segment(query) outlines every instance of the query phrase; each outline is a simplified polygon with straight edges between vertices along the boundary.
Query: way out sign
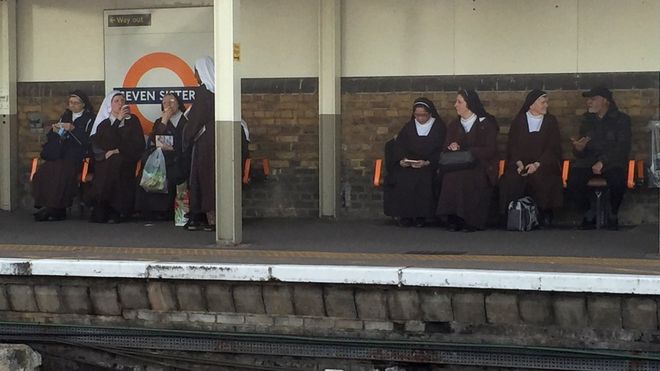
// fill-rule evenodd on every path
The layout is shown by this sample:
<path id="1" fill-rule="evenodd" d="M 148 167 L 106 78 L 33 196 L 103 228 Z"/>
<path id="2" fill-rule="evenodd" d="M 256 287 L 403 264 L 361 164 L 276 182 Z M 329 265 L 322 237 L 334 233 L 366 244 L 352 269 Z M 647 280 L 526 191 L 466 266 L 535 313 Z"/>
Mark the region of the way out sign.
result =
<path id="1" fill-rule="evenodd" d="M 169 91 L 179 95 L 188 104 L 194 100 L 194 89 L 197 85 L 193 70 L 194 61 L 201 56 L 213 54 L 213 13 L 210 7 L 193 7 L 185 8 L 113 10 L 104 12 L 105 60 L 105 93 L 115 90 L 124 92 L 133 114 L 140 119 L 144 132 L 149 134 L 153 121 L 160 117 L 161 109 L 160 104 L 163 95 Z"/>

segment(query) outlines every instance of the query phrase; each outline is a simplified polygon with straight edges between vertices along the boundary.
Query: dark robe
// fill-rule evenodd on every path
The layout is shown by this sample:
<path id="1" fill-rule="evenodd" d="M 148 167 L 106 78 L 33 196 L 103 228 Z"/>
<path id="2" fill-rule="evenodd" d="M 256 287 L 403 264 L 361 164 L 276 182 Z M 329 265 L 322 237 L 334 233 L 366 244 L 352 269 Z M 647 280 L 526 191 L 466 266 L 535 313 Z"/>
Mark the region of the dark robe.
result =
<path id="1" fill-rule="evenodd" d="M 404 218 L 434 217 L 438 186 L 437 169 L 438 159 L 443 147 L 446 130 L 445 123 L 437 117 L 427 136 L 418 136 L 415 121 L 412 120 L 405 124 L 399 133 L 387 161 L 390 165 L 387 177 L 388 195 L 385 210 L 386 215 Z M 428 160 L 431 165 L 420 168 L 401 167 L 398 162 L 404 158 L 415 160 Z"/>
<path id="2" fill-rule="evenodd" d="M 72 131 L 61 136 L 51 130 L 47 134 L 47 140 L 42 149 L 40 156 L 45 161 L 34 175 L 32 189 L 36 208 L 44 207 L 56 209 L 64 209 L 71 206 L 73 199 L 78 192 L 79 174 L 81 170 L 83 156 L 88 145 L 88 137 L 85 133 L 85 128 L 88 123 L 93 122 L 95 117 L 93 113 L 86 111 L 73 122 L 74 127 Z M 60 122 L 72 122 L 72 112 L 67 109 L 62 116 Z"/>
<path id="3" fill-rule="evenodd" d="M 98 214 L 96 209 L 109 212 L 114 212 L 126 217 L 130 217 L 133 211 L 134 206 L 136 182 L 136 167 L 145 149 L 145 142 L 140 122 L 134 115 L 129 119 L 125 119 L 122 127 L 117 119 L 113 124 L 108 118 L 99 124 L 96 134 L 91 138 L 96 157 L 95 175 L 90 193 L 95 209 L 95 216 L 104 217 Z M 105 152 L 118 148 L 119 153 L 105 159 Z"/>
<path id="4" fill-rule="evenodd" d="M 497 145 L 496 140 L 498 132 L 498 127 L 495 121 L 487 117 L 482 121 L 476 120 L 469 133 L 466 133 L 458 118 L 447 127 L 447 137 L 442 150 L 449 151 L 445 149 L 453 142 L 457 142 L 462 150 L 469 150 L 478 161 L 473 168 L 449 172 L 442 174 L 442 182 L 437 211 L 437 215 L 454 215 L 463 219 L 466 225 L 483 230 L 486 225 L 493 187 L 496 183 L 497 177 Z"/>
<path id="5" fill-rule="evenodd" d="M 149 136 L 146 153 L 142 160 L 142 164 L 141 168 L 144 169 L 145 162 L 151 153 L 156 150 L 156 135 L 169 135 L 173 137 L 173 151 L 163 151 L 166 164 L 166 170 L 168 189 L 167 193 L 146 192 L 141 186 L 137 185 L 136 202 L 136 209 L 145 214 L 153 212 L 169 212 L 173 211 L 174 201 L 176 194 L 176 186 L 184 182 L 186 179 L 185 171 L 181 163 L 182 161 L 183 133 L 187 120 L 182 114 L 176 128 L 170 120 L 164 125 L 160 117 L 154 122 L 152 130 Z M 140 183 L 142 172 L 136 183 Z"/>
<path id="6" fill-rule="evenodd" d="M 563 202 L 563 187 L 561 175 L 561 148 L 559 127 L 556 119 L 553 115 L 545 114 L 539 132 L 529 132 L 527 117 L 524 113 L 518 115 L 512 122 L 508 137 L 506 164 L 505 171 L 500 182 L 500 211 L 504 213 L 510 202 L 527 195 L 534 199 L 541 210 L 555 209 L 561 207 Z M 541 165 L 535 173 L 523 177 L 517 173 L 516 161 L 521 161 L 525 165 L 538 161 Z"/>
<path id="7" fill-rule="evenodd" d="M 215 109 L 214 94 L 201 85 L 196 89 L 195 100 L 188 115 L 188 123 L 184 131 L 184 156 L 190 156 L 189 195 L 189 207 L 191 218 L 199 220 L 199 215 L 215 211 Z M 241 147 L 243 159 L 247 158 L 248 152 L 247 139 L 244 130 L 241 130 L 242 136 Z"/>
<path id="8" fill-rule="evenodd" d="M 588 181 L 594 176 L 591 167 L 600 160 L 603 164 L 602 175 L 607 181 L 610 197 L 611 214 L 616 215 L 622 202 L 626 189 L 627 163 L 631 148 L 631 120 L 628 115 L 618 110 L 617 104 L 611 103 L 608 111 L 604 117 L 600 118 L 594 113 L 587 112 L 583 116 L 579 131 L 579 137 L 587 136 L 591 138 L 583 151 L 572 150 L 576 158 L 571 168 L 567 182 L 570 193 L 580 211 L 586 211 L 590 206 L 588 198 L 591 190 L 587 186 Z"/>
<path id="9" fill-rule="evenodd" d="M 201 214 L 215 210 L 215 113 L 214 94 L 201 85 L 196 89 L 195 100 L 188 116 L 188 123 L 184 131 L 184 138 L 186 150 L 190 150 L 191 162 L 190 168 L 189 187 L 190 191 L 189 200 L 190 213 L 195 215 Z"/>

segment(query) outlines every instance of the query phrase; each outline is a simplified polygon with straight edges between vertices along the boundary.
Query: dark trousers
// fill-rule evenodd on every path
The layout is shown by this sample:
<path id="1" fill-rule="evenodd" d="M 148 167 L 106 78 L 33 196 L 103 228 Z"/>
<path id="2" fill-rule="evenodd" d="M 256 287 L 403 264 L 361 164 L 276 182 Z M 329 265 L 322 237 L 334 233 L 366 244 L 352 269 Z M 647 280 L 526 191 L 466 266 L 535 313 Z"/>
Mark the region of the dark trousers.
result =
<path id="1" fill-rule="evenodd" d="M 584 168 L 572 167 L 567 182 L 569 192 L 579 211 L 584 212 L 590 209 L 589 199 L 591 190 L 587 186 L 588 181 L 595 176 L 594 175 L 591 168 Z M 602 176 L 607 182 L 610 194 L 611 215 L 617 215 L 626 189 L 626 171 L 622 168 L 611 168 L 603 172 Z"/>

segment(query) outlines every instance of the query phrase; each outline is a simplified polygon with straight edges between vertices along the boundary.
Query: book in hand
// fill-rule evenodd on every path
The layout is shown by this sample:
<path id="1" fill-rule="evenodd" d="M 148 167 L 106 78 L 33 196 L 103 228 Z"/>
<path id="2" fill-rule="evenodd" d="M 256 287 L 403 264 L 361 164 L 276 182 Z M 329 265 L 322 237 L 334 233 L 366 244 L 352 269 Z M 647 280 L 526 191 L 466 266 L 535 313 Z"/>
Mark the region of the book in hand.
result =
<path id="1" fill-rule="evenodd" d="M 169 148 L 173 148 L 174 144 L 174 139 L 173 135 L 156 135 L 155 138 L 155 143 L 157 148 L 161 148 L 165 146 L 169 146 Z"/>

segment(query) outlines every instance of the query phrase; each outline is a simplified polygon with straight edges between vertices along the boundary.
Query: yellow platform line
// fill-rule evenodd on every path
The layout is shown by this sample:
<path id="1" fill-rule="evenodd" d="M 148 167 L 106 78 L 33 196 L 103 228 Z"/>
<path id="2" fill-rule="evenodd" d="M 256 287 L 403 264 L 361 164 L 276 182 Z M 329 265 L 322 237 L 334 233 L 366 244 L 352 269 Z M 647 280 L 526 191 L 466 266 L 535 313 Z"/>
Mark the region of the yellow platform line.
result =
<path id="1" fill-rule="evenodd" d="M 89 259 L 99 256 L 120 260 L 138 257 L 158 260 L 176 257 L 179 262 L 188 257 L 201 257 L 233 259 L 255 259 L 249 263 L 258 263 L 258 259 L 276 259 L 295 264 L 295 259 L 329 261 L 334 263 L 339 262 L 350 265 L 358 265 L 362 262 L 376 263 L 381 262 L 389 264 L 395 261 L 397 265 L 405 265 L 417 263 L 480 263 L 503 264 L 536 264 L 561 266 L 565 265 L 595 267 L 621 268 L 627 270 L 637 268 L 651 268 L 660 269 L 660 259 L 618 258 L 540 256 L 482 255 L 444 255 L 422 254 L 377 253 L 326 252 L 322 251 L 295 251 L 228 249 L 220 247 L 198 248 L 126 247 L 96 246 L 27 245 L 9 244 L 0 244 L 0 257 L 9 257 L 13 253 L 29 253 L 32 258 L 47 258 L 37 254 L 42 253 L 50 253 L 67 254 L 66 258 L 79 259 Z"/>

